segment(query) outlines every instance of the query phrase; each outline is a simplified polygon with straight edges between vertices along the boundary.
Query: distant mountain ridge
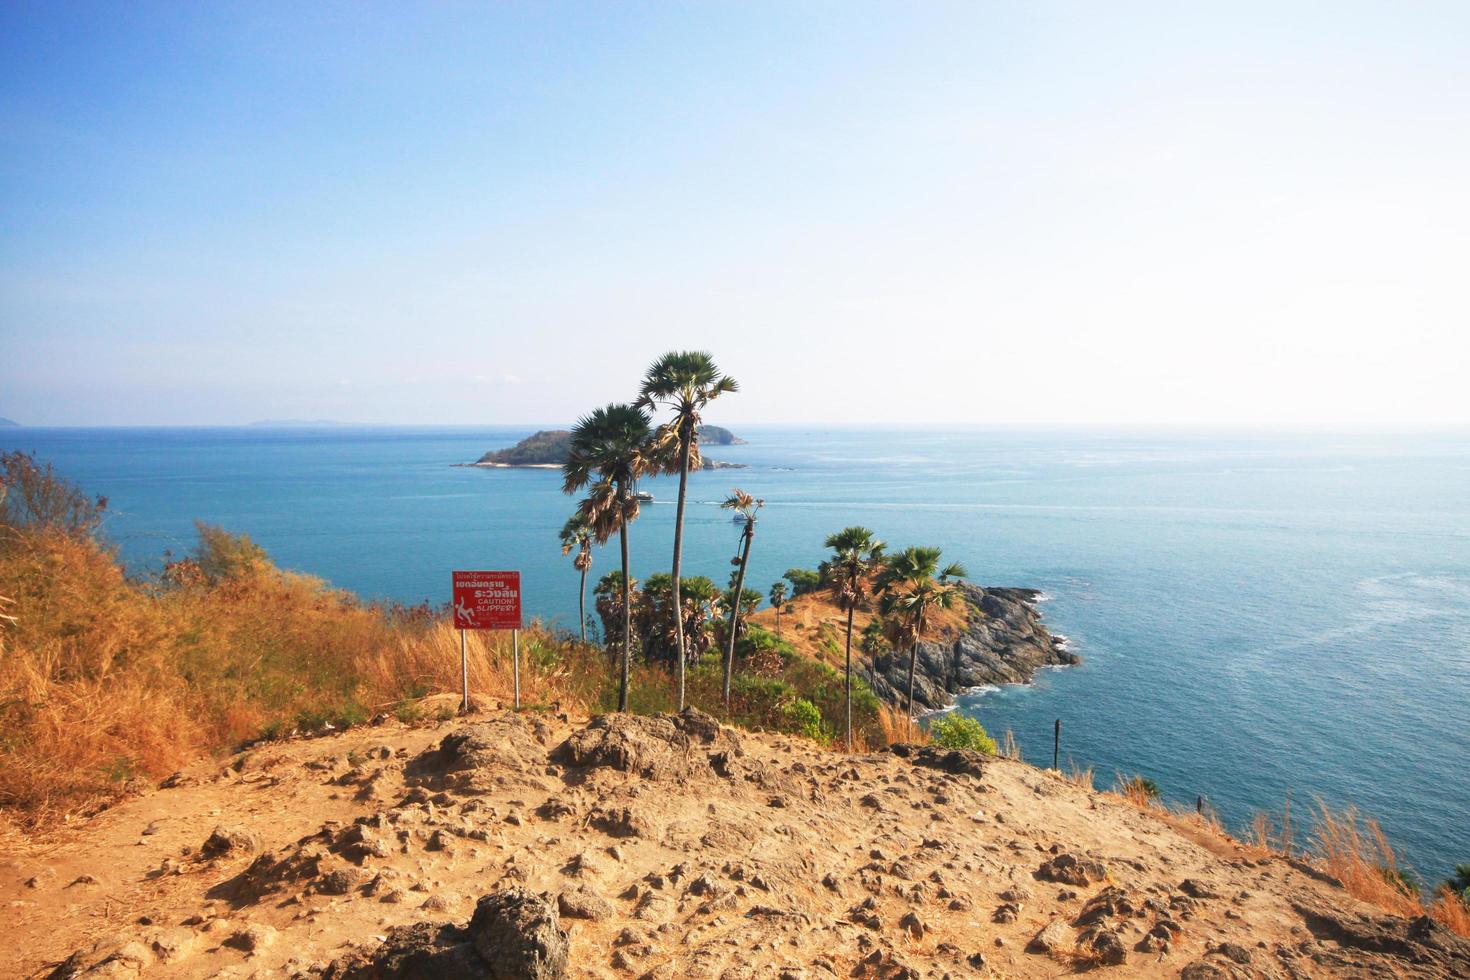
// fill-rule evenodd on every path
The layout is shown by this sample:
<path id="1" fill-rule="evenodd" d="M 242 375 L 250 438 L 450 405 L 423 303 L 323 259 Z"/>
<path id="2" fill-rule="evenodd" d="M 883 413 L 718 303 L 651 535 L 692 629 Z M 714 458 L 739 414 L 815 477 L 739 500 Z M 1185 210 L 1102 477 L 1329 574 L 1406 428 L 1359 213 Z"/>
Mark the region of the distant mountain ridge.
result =
<path id="1" fill-rule="evenodd" d="M 562 466 L 570 451 L 571 431 L 558 429 L 538 431 L 509 448 L 486 452 L 474 465 L 517 467 L 549 467 Z M 704 425 L 698 428 L 700 445 L 736 445 L 746 443 L 726 428 Z M 704 469 L 737 468 L 744 465 L 704 459 Z"/>
<path id="2" fill-rule="evenodd" d="M 0 417 L 0 428 L 21 427 L 19 423 L 7 418 Z"/>

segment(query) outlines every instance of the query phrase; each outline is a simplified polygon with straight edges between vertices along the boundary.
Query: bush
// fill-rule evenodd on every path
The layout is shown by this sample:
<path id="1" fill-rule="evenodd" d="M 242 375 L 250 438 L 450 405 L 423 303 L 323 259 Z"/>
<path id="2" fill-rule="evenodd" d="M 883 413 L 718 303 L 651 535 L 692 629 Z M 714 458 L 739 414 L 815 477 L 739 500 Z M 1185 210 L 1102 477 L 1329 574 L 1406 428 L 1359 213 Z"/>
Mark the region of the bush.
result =
<path id="1" fill-rule="evenodd" d="M 953 712 L 949 712 L 934 720 L 927 728 L 932 742 L 943 747 L 955 749 L 967 749 L 981 752 L 988 755 L 996 755 L 997 746 L 978 720 Z"/>
<path id="2" fill-rule="evenodd" d="M 792 597 L 799 596 L 817 591 L 822 586 L 822 579 L 820 573 L 814 570 L 795 568 L 786 570 L 784 577 L 792 584 Z"/>
<path id="3" fill-rule="evenodd" d="M 816 706 L 804 698 L 794 698 L 783 705 L 782 712 L 785 717 L 783 730 L 819 741 L 823 740 L 822 717 Z"/>

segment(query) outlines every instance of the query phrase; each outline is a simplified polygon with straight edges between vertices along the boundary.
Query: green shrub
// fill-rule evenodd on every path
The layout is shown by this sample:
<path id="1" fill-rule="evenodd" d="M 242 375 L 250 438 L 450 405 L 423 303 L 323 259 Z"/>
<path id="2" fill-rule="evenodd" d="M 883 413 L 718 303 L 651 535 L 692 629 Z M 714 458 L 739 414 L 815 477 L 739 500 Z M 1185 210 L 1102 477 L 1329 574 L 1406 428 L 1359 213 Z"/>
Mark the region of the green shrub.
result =
<path id="1" fill-rule="evenodd" d="M 950 711 L 931 722 L 928 729 L 931 740 L 936 744 L 946 748 L 975 750 L 988 755 L 996 755 L 997 746 L 978 720 Z"/>
<path id="2" fill-rule="evenodd" d="M 824 736 L 821 713 L 816 706 L 804 698 L 795 698 L 783 704 L 781 709 L 784 717 L 783 731 L 804 736 L 819 741 L 823 740 Z"/>
<path id="3" fill-rule="evenodd" d="M 792 584 L 792 596 L 799 596 L 817 591 L 822 586 L 822 579 L 819 571 L 797 568 L 791 568 L 786 571 L 783 577 Z"/>

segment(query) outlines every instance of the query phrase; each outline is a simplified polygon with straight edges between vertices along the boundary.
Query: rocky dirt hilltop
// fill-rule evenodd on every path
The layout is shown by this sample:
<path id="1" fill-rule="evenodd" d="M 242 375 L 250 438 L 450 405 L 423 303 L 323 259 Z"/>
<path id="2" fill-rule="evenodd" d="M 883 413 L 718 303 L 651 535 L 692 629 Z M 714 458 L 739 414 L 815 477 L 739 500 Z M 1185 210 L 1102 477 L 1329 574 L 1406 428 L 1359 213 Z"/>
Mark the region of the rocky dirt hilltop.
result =
<path id="1" fill-rule="evenodd" d="M 558 978 L 1055 977 L 1088 966 L 1107 976 L 1256 977 L 1470 976 L 1470 946 L 1429 922 L 1386 918 L 1306 867 L 1254 852 L 1178 819 L 1167 821 L 1018 762 L 926 747 L 847 757 L 796 739 L 735 733 L 693 710 L 680 716 L 575 718 L 494 712 L 424 729 L 389 723 L 325 738 L 268 744 L 167 780 L 164 786 L 45 841 L 12 841 L 0 867 L 0 889 L 7 904 L 5 975 L 69 977 Z"/>

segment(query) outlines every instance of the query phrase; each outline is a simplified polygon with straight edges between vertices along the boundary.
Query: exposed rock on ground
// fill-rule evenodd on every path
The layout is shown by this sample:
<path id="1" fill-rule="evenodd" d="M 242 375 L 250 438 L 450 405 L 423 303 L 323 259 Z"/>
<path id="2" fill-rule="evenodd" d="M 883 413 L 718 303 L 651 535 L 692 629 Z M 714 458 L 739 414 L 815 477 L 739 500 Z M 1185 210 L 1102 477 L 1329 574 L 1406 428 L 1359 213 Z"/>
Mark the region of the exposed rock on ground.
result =
<path id="1" fill-rule="evenodd" d="M 1324 876 L 1180 823 L 1169 823 L 1015 761 L 913 746 L 851 757 L 792 738 L 730 732 L 695 710 L 675 717 L 572 719 L 500 713 L 418 729 L 389 724 L 330 737 L 257 746 L 226 765 L 200 765 L 172 787 L 126 802 L 46 841 L 11 840 L 0 855 L 0 898 L 11 912 L 0 975 L 73 977 L 526 978 L 965 977 L 1055 977 L 1084 967 L 1109 976 L 1265 978 L 1470 976 L 1470 945 L 1431 923 L 1393 919 L 1355 901 Z"/>
<path id="2" fill-rule="evenodd" d="M 707 774 L 717 768 L 723 769 L 742 754 L 740 739 L 732 729 L 724 728 L 712 717 L 694 708 L 687 708 L 679 714 L 650 716 L 611 714 L 597 717 L 586 727 L 573 733 L 555 752 L 553 758 L 572 767 L 605 767 L 651 779 L 683 778 L 695 774 Z"/>

